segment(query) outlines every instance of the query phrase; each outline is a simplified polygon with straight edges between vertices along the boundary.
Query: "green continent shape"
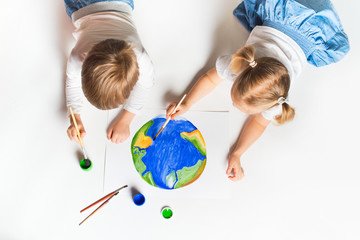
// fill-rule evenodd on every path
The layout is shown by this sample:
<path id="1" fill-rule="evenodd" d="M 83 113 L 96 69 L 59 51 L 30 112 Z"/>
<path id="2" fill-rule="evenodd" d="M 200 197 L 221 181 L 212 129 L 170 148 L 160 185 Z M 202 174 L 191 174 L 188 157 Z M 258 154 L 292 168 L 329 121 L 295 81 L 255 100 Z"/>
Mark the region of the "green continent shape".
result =
<path id="1" fill-rule="evenodd" d="M 143 175 L 142 174 L 146 169 L 146 165 L 143 163 L 142 158 L 142 157 L 146 155 L 146 150 L 141 150 L 140 152 L 138 147 L 134 147 L 135 142 L 141 137 L 147 136 L 146 135 L 147 133 L 149 128 L 153 125 L 154 121 L 152 120 L 148 122 L 140 129 L 138 131 L 135 135 L 132 141 L 131 146 L 131 151 L 135 167 L 139 174 Z"/>
<path id="2" fill-rule="evenodd" d="M 157 186 L 154 181 L 152 175 L 150 171 L 148 172 L 143 175 L 141 175 L 143 179 L 151 185 L 157 187 Z"/>
<path id="3" fill-rule="evenodd" d="M 143 163 L 142 158 L 142 157 L 146 155 L 146 150 L 141 150 L 140 152 L 138 147 L 134 147 L 133 150 L 132 157 L 133 155 L 133 160 L 135 167 L 139 174 L 142 174 L 146 169 L 146 165 Z"/>
<path id="4" fill-rule="evenodd" d="M 176 179 L 175 170 L 173 170 L 166 178 L 166 185 L 170 188 L 172 188 L 174 185 L 176 181 Z"/>
<path id="5" fill-rule="evenodd" d="M 189 137 L 182 133 L 180 134 L 182 138 L 189 141 L 197 148 L 201 155 L 206 156 L 206 149 L 202 144 L 200 139 L 195 135 Z"/>
<path id="6" fill-rule="evenodd" d="M 190 167 L 185 167 L 177 171 L 176 172 L 176 173 L 178 180 L 174 187 L 174 188 L 178 188 L 192 180 L 196 174 L 198 170 L 201 166 L 203 161 L 202 160 L 198 160 L 198 161 L 194 166 Z"/>

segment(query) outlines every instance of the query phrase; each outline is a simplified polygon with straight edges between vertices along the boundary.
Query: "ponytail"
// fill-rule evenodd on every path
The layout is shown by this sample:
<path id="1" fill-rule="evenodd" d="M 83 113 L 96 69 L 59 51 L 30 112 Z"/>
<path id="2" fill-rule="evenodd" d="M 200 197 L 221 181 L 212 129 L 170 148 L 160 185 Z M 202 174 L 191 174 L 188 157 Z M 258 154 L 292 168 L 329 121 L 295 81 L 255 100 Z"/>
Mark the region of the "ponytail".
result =
<path id="1" fill-rule="evenodd" d="M 282 105 L 282 114 L 280 115 L 275 116 L 275 119 L 279 125 L 281 125 L 292 120 L 294 120 L 293 119 L 295 115 L 295 110 L 290 105 L 285 102 Z"/>
<path id="2" fill-rule="evenodd" d="M 232 57 L 230 64 L 230 69 L 234 74 L 238 74 L 235 80 L 231 90 L 232 97 L 234 101 L 240 101 L 250 106 L 260 106 L 265 109 L 269 109 L 277 105 L 282 105 L 282 113 L 274 117 L 278 124 L 281 125 L 294 119 L 295 111 L 290 105 L 285 102 L 287 97 L 290 86 L 290 78 L 287 68 L 278 60 L 271 57 L 260 57 L 255 60 L 255 51 L 254 46 L 249 45 L 238 50 Z"/>
<path id="3" fill-rule="evenodd" d="M 241 70 L 245 63 L 245 61 L 248 62 L 253 62 L 254 60 L 255 51 L 254 47 L 250 45 L 251 46 L 246 46 L 238 50 L 232 57 L 231 63 L 230 64 L 230 68 L 234 73 L 238 73 Z"/>

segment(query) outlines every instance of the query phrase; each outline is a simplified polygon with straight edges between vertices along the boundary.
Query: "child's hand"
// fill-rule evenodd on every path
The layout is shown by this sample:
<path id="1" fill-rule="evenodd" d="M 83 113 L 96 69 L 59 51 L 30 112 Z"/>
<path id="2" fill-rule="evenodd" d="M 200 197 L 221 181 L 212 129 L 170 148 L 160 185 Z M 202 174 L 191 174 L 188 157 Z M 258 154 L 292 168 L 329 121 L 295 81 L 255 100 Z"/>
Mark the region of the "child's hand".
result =
<path id="1" fill-rule="evenodd" d="M 117 144 L 120 143 L 121 143 L 128 139 L 128 138 L 130 135 L 129 124 L 119 119 L 120 120 L 116 121 L 113 125 L 111 125 L 107 132 L 107 136 L 108 140 L 112 140 L 110 141 Z"/>
<path id="2" fill-rule="evenodd" d="M 76 129 L 73 122 L 72 118 L 70 116 L 70 121 L 71 125 L 70 126 L 67 130 L 68 137 L 69 137 L 71 141 L 76 141 L 78 144 L 79 142 L 79 140 L 77 134 Z M 80 115 L 81 114 L 74 114 L 77 125 L 78 126 L 81 138 L 84 138 L 86 134 L 86 132 L 84 128 L 84 126 L 81 120 Z"/>
<path id="3" fill-rule="evenodd" d="M 229 175 L 228 178 L 233 181 L 237 181 L 243 178 L 244 176 L 244 171 L 240 163 L 240 156 L 237 155 L 233 153 L 229 155 L 228 160 L 228 168 L 226 172 L 227 175 Z"/>
<path id="4" fill-rule="evenodd" d="M 171 117 L 171 121 L 172 120 L 178 116 L 179 116 L 185 113 L 189 108 L 185 103 L 181 104 L 177 109 L 175 113 L 173 115 L 172 112 L 173 112 L 175 108 L 178 103 L 174 102 L 172 102 L 168 107 L 166 113 L 166 118 Z"/>

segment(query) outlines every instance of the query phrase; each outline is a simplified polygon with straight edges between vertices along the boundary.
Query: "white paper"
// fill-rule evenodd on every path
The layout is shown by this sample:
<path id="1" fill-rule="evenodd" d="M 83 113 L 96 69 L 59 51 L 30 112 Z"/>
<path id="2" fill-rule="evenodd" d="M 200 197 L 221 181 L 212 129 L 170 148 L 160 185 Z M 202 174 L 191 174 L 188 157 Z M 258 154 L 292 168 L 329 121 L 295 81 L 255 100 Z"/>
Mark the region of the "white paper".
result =
<path id="1" fill-rule="evenodd" d="M 131 134 L 128 140 L 120 144 L 116 144 L 108 142 L 106 148 L 105 173 L 104 191 L 109 192 L 125 184 L 128 185 L 147 195 L 163 197 L 162 196 L 179 198 L 183 197 L 206 198 L 228 198 L 229 194 L 229 181 L 225 172 L 227 167 L 227 161 L 226 157 L 229 149 L 229 131 L 228 126 L 229 116 L 229 112 L 194 112 L 190 111 L 182 116 L 194 124 L 202 134 L 205 141 L 207 153 L 207 162 L 204 170 L 200 177 L 196 181 L 189 185 L 181 188 L 170 190 L 161 189 L 150 185 L 144 181 L 136 170 L 131 155 L 131 142 L 134 135 L 145 123 L 159 115 L 164 113 L 164 110 L 151 110 L 135 117 L 130 130 Z M 109 111 L 109 124 L 116 116 L 118 111 Z"/>

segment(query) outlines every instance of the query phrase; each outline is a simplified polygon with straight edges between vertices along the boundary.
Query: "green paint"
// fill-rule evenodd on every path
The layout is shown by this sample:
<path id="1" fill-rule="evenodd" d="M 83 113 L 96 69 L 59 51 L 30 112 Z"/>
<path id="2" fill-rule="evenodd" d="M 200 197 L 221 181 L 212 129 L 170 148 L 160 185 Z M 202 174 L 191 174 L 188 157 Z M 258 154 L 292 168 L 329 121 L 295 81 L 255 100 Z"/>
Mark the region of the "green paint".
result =
<path id="1" fill-rule="evenodd" d="M 143 179 L 151 185 L 157 187 L 157 186 L 154 181 L 152 175 L 150 171 L 148 172 L 143 175 L 141 175 Z"/>
<path id="2" fill-rule="evenodd" d="M 201 139 L 199 139 L 199 137 L 195 135 L 193 135 L 189 137 L 182 133 L 180 134 L 182 138 L 191 142 L 198 150 L 203 156 L 206 156 L 206 149 L 202 144 Z"/>
<path id="3" fill-rule="evenodd" d="M 172 212 L 171 208 L 166 207 L 162 209 L 162 216 L 166 219 L 168 219 L 172 217 L 173 216 L 173 212 Z"/>
<path id="4" fill-rule="evenodd" d="M 93 165 L 91 161 L 89 160 L 91 159 L 84 160 L 86 159 L 82 159 L 80 162 L 80 166 L 83 170 L 88 171 L 92 169 L 92 165 Z M 90 163 L 90 165 L 88 165 L 88 160 Z"/>
<path id="5" fill-rule="evenodd" d="M 139 148 L 135 147 L 132 152 L 133 160 L 136 169 L 142 176 L 142 174 L 146 169 L 146 165 L 143 163 L 142 158 L 142 157 L 146 155 L 146 150 L 143 150 L 139 151 Z"/>
<path id="6" fill-rule="evenodd" d="M 176 179 L 175 170 L 173 170 L 166 178 L 166 185 L 170 188 L 172 188 L 175 183 Z"/>
<path id="7" fill-rule="evenodd" d="M 177 171 L 176 174 L 178 178 L 178 182 L 175 184 L 174 188 L 180 188 L 182 185 L 187 183 L 193 179 L 201 165 L 203 161 L 199 160 L 198 161 L 194 166 L 190 167 L 185 167 L 180 170 Z"/>
<path id="8" fill-rule="evenodd" d="M 154 121 L 152 120 L 148 122 L 135 134 L 135 135 L 132 141 L 131 146 L 131 151 L 133 159 L 134 164 L 136 169 L 139 173 L 141 176 L 146 169 L 146 165 L 143 163 L 142 158 L 146 154 L 146 150 L 141 150 L 140 152 L 138 147 L 134 147 L 134 145 L 138 139 L 144 135 L 146 136 L 147 133 L 149 128 L 153 125 Z"/>

